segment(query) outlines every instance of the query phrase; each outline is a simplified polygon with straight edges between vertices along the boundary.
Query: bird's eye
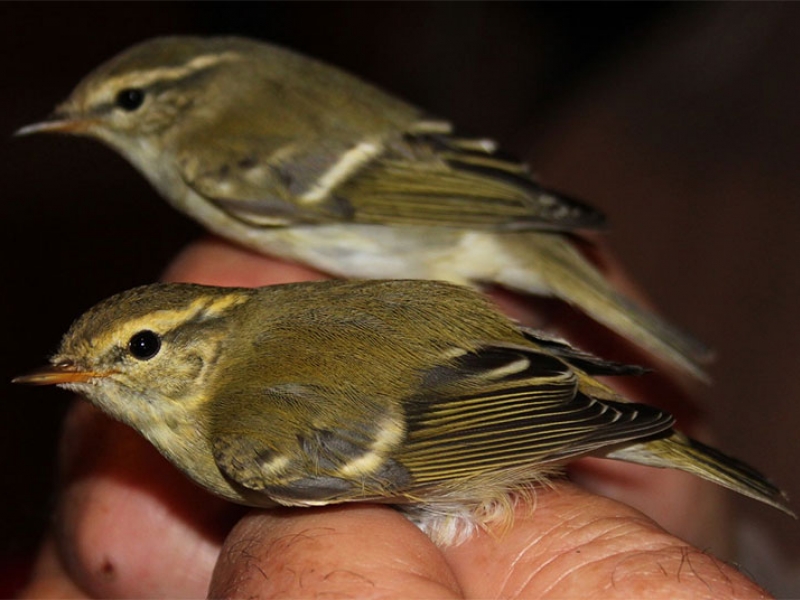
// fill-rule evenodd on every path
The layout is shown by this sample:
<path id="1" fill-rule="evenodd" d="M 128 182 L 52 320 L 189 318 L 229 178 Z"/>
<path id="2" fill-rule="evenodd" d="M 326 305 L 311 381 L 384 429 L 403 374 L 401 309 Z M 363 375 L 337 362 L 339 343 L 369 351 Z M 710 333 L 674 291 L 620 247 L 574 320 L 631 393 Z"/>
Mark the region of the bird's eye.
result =
<path id="1" fill-rule="evenodd" d="M 145 93 L 142 89 L 136 88 L 126 88 L 119 92 L 116 97 L 116 105 L 126 111 L 131 112 L 136 110 L 143 104 L 145 97 Z"/>
<path id="2" fill-rule="evenodd" d="M 149 330 L 143 330 L 133 335 L 128 344 L 129 351 L 134 357 L 140 360 L 147 360 L 153 358 L 159 351 L 161 347 L 161 339 L 159 335 Z"/>

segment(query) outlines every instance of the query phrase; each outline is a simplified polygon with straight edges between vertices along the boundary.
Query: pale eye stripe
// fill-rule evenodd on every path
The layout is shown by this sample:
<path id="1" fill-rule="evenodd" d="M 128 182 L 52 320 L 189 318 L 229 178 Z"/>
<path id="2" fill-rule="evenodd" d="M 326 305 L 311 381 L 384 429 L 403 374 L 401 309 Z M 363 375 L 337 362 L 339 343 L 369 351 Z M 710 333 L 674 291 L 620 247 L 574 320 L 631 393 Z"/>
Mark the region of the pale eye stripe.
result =
<path id="1" fill-rule="evenodd" d="M 195 318 L 201 314 L 207 317 L 214 317 L 223 313 L 227 309 L 248 301 L 248 296 L 241 294 L 228 294 L 220 297 L 206 296 L 198 297 L 183 309 L 164 310 L 156 311 L 125 323 L 119 333 L 119 337 L 126 338 L 142 330 L 149 329 L 162 333 L 173 329 Z"/>
<path id="2" fill-rule="evenodd" d="M 370 141 L 363 141 L 352 148 L 343 153 L 339 160 L 320 176 L 310 189 L 300 196 L 299 201 L 309 204 L 318 202 L 326 198 L 330 192 L 383 150 L 382 144 Z"/>
<path id="3" fill-rule="evenodd" d="M 201 71 L 225 62 L 241 60 L 241 55 L 231 51 L 227 52 L 196 56 L 184 64 L 179 66 L 154 68 L 126 73 L 108 80 L 105 85 L 112 90 L 116 90 L 133 87 L 148 87 L 154 83 L 180 80 Z"/>

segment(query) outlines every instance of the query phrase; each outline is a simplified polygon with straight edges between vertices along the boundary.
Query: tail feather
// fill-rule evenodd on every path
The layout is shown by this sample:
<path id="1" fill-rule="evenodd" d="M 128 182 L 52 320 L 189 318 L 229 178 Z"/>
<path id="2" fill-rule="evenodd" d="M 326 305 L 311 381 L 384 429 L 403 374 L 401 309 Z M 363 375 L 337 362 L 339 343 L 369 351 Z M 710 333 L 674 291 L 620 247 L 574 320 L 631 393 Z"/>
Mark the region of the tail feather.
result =
<path id="1" fill-rule="evenodd" d="M 701 365 L 712 360 L 713 353 L 706 345 L 614 290 L 606 280 L 580 253 L 568 240 L 560 236 L 537 233 L 528 233 L 520 241 L 528 247 L 527 253 L 522 254 L 521 249 L 511 253 L 516 257 L 527 255 L 537 260 L 537 264 L 531 266 L 539 275 L 539 284 L 544 286 L 553 295 L 572 304 L 599 322 L 656 355 L 674 364 L 698 379 L 707 382 L 709 378 Z M 526 289 L 528 282 L 517 278 L 513 281 L 504 280 L 500 276 L 498 283 L 530 293 L 541 292 L 536 289 Z M 519 273 L 520 269 L 508 272 Z"/>
<path id="2" fill-rule="evenodd" d="M 654 467 L 671 468 L 682 470 L 774 507 L 796 518 L 795 514 L 787 505 L 788 499 L 785 493 L 772 483 L 762 474 L 748 465 L 717 450 L 676 432 L 669 437 L 647 441 L 607 453 L 605 457 Z"/>

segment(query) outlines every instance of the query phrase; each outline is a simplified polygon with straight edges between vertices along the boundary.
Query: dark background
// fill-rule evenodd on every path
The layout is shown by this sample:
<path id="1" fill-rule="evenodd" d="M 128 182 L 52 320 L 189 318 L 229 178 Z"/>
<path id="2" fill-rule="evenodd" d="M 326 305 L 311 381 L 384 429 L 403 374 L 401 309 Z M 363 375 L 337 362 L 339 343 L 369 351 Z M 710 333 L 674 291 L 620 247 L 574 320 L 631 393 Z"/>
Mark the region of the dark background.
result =
<path id="1" fill-rule="evenodd" d="M 463 130 L 496 138 L 512 151 L 529 159 L 544 183 L 592 202 L 611 216 L 610 244 L 665 313 L 719 350 L 713 386 L 702 392 L 722 448 L 757 464 L 800 501 L 797 436 L 800 429 L 800 271 L 796 257 L 800 227 L 800 4 L 727 3 L 520 4 L 479 2 L 435 4 L 335 3 L 330 4 L 180 3 L 0 3 L 0 168 L 2 172 L 2 360 L 0 364 L 0 449 L 2 476 L 0 558 L 11 572 L 31 554 L 49 517 L 54 448 L 68 395 L 51 390 L 19 389 L 4 382 L 45 360 L 73 318 L 103 296 L 155 279 L 172 254 L 201 232 L 160 200 L 141 177 L 112 152 L 90 141 L 55 137 L 11 138 L 14 129 L 44 117 L 88 70 L 134 42 L 165 33 L 237 33 L 279 42 L 346 68 L 438 114 L 450 117 Z M 736 499 L 750 526 L 745 530 L 747 568 L 780 595 L 800 595 L 800 526 L 773 510 Z M 764 535 L 777 539 L 772 550 L 763 548 L 757 538 Z"/>

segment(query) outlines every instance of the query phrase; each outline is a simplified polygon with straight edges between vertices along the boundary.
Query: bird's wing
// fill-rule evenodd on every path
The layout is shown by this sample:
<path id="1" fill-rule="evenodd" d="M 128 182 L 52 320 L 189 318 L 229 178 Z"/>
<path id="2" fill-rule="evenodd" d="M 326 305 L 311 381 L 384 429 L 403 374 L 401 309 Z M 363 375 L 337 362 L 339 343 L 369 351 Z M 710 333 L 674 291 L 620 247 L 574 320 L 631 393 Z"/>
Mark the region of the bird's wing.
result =
<path id="1" fill-rule="evenodd" d="M 547 352 L 515 347 L 489 346 L 455 358 L 446 367 L 438 367 L 427 374 L 417 396 L 406 401 L 407 437 L 397 461 L 409 470 L 415 483 L 419 485 L 442 483 L 459 478 L 512 470 L 528 465 L 533 475 L 538 467 L 550 465 L 638 439 L 645 439 L 669 430 L 675 421 L 670 414 L 651 406 L 596 398 L 591 393 L 593 386 L 581 383 L 587 376 L 571 367 L 563 360 Z"/>
<path id="2" fill-rule="evenodd" d="M 430 226 L 510 231 L 521 230 L 567 231 L 602 228 L 605 222 L 602 214 L 581 202 L 550 191 L 537 184 L 523 164 L 498 153 L 491 141 L 460 138 L 444 133 L 431 133 L 422 127 L 395 140 L 373 139 L 338 141 L 322 139 L 299 143 L 237 138 L 235 148 L 217 149 L 225 140 L 211 140 L 178 161 L 186 185 L 235 218 L 254 226 L 272 226 L 342 222 L 373 224 Z"/>
<path id="3" fill-rule="evenodd" d="M 356 499 L 367 500 L 385 500 L 409 482 L 409 473 L 388 456 L 402 440 L 402 426 L 388 414 L 380 418 L 366 410 L 363 419 L 343 417 L 332 410 L 330 398 L 313 386 L 291 384 L 276 386 L 247 396 L 259 399 L 241 408 L 242 413 L 235 427 L 213 424 L 211 438 L 212 452 L 217 466 L 226 477 L 247 489 L 261 492 L 281 504 L 309 506 Z M 289 409 L 293 404 L 297 411 Z"/>
<path id="4" fill-rule="evenodd" d="M 491 140 L 462 138 L 449 134 L 420 132 L 406 134 L 402 139 L 386 146 L 386 150 L 340 186 L 336 192 L 353 206 L 354 220 L 365 223 L 380 223 L 514 231 L 519 230 L 568 231 L 602 228 L 605 224 L 604 216 L 595 209 L 567 196 L 545 189 L 536 182 L 524 164 L 499 152 Z"/>
<path id="5" fill-rule="evenodd" d="M 331 399 L 319 388 L 294 384 L 262 390 L 259 402 L 246 405 L 235 427 L 212 426 L 212 451 L 218 467 L 228 478 L 246 488 L 264 493 L 281 504 L 311 505 L 354 500 L 388 501 L 413 498 L 420 490 L 458 484 L 466 479 L 527 470 L 533 479 L 541 470 L 575 457 L 611 449 L 629 441 L 648 439 L 669 430 L 675 421 L 670 414 L 651 406 L 597 398 L 592 380 L 560 358 L 544 350 L 521 346 L 487 345 L 470 352 L 450 352 L 439 365 L 420 374 L 415 392 L 398 400 L 402 405 L 402 417 L 365 412 L 363 420 L 346 411 L 331 411 Z M 293 404 L 295 411 L 276 408 Z M 296 412 L 308 409 L 304 416 Z"/>

